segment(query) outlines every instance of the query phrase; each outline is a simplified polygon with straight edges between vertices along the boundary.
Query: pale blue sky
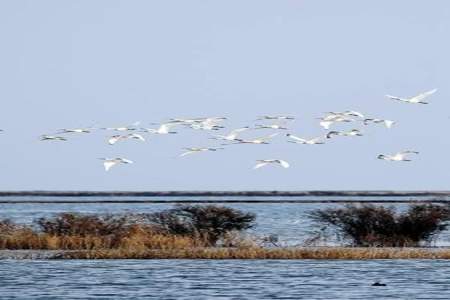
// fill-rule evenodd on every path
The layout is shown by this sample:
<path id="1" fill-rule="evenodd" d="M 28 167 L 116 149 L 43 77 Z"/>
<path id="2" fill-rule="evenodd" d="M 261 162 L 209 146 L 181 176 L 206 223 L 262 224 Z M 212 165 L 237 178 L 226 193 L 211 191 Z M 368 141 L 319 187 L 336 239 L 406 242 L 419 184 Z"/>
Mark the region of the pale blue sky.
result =
<path id="1" fill-rule="evenodd" d="M 375 1 L 260 1 L 30 1 L 0 1 L 0 100 L 0 127 L 6 131 L 1 135 L 0 190 L 33 189 L 77 190 L 229 190 L 253 189 L 286 190 L 331 189 L 448 189 L 449 151 L 450 9 L 450 1 L 379 0 Z M 359 138 L 336 138 L 326 145 L 312 146 L 289 144 L 280 136 L 270 145 L 246 145 L 232 146 L 221 152 L 203 153 L 182 159 L 175 158 L 185 146 L 214 146 L 206 132 L 185 131 L 177 135 L 150 137 L 146 143 L 127 142 L 113 146 L 106 145 L 104 132 L 76 137 L 65 143 L 44 143 L 38 141 L 38 136 L 62 127 L 127 125 L 139 120 L 144 123 L 163 121 L 170 117 L 189 117 L 225 115 L 231 119 L 225 124 L 230 128 L 251 124 L 256 115 L 281 113 L 298 116 L 290 132 L 302 136 L 313 136 L 324 133 L 315 119 L 324 111 L 356 109 L 370 116 L 396 120 L 399 124 L 390 130 L 375 126 L 365 128 L 366 136 Z M 440 88 L 430 99 L 431 105 L 411 105 L 389 101 L 384 94 L 409 96 L 433 88 Z M 422 152 L 413 163 L 390 163 L 375 159 L 379 153 L 391 153 L 404 149 L 412 149 Z M 117 167 L 106 173 L 97 157 L 123 156 L 136 161 L 134 165 Z M 271 168 L 252 170 L 255 159 L 281 158 L 291 162 L 291 169 Z"/>

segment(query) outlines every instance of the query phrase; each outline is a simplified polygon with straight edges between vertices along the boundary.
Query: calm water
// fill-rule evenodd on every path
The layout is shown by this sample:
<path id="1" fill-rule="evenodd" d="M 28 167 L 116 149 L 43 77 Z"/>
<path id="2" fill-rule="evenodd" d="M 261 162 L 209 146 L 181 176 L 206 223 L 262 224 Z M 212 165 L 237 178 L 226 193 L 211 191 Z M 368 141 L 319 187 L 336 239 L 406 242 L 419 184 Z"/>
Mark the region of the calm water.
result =
<path id="1" fill-rule="evenodd" d="M 209 197 L 204 197 L 203 200 L 224 200 L 223 205 L 255 213 L 257 217 L 255 227 L 248 233 L 254 236 L 262 236 L 274 235 L 278 236 L 281 245 L 292 246 L 303 244 L 307 239 L 320 233 L 325 238 L 317 241 L 318 245 L 340 243 L 335 238 L 327 236 L 327 232 L 321 232 L 318 227 L 311 223 L 307 216 L 312 210 L 339 206 L 340 204 L 306 203 L 226 203 L 226 199 L 250 201 L 252 197 L 231 198 Z M 0 200 L 50 200 L 54 201 L 73 200 L 83 200 L 87 202 L 83 204 L 0 204 L 0 219 L 8 218 L 20 223 L 31 223 L 34 219 L 45 216 L 50 216 L 60 212 L 103 213 L 149 213 L 173 207 L 173 204 L 135 203 L 109 203 L 99 204 L 94 201 L 104 199 L 106 198 L 91 197 L 75 198 L 71 197 L 1 197 Z M 450 246 L 450 231 L 446 231 L 440 235 L 434 244 L 438 246 Z M 122 197 L 118 199 L 111 197 L 107 199 L 124 200 L 150 200 L 147 198 L 138 198 Z M 307 197 L 311 200 L 322 200 L 339 199 L 339 197 Z M 400 210 L 404 210 L 408 204 L 385 204 L 394 207 Z M 177 197 L 155 197 L 154 200 L 170 201 Z M 365 201 L 372 201 L 374 197 L 364 197 Z M 186 197 L 186 201 L 199 199 L 199 197 L 192 198 Z M 272 197 L 265 197 L 266 201 L 277 199 Z M 300 197 L 286 197 L 290 200 L 296 200 Z M 428 199 L 423 197 L 416 197 L 410 199 Z M 384 199 L 376 196 L 376 201 Z M 346 197 L 342 200 L 350 199 L 353 197 Z M 352 199 L 361 199 L 361 197 L 355 197 Z"/>
<path id="2" fill-rule="evenodd" d="M 222 261 L 204 260 L 111 260 L 86 261 L 74 260 L 72 261 L 0 261 L 0 296 L 1 300 L 12 299 L 450 299 L 450 262 L 435 260 L 360 261 L 270 260 L 226 260 Z M 371 284 L 376 280 L 386 283 L 387 287 L 372 287 Z"/>

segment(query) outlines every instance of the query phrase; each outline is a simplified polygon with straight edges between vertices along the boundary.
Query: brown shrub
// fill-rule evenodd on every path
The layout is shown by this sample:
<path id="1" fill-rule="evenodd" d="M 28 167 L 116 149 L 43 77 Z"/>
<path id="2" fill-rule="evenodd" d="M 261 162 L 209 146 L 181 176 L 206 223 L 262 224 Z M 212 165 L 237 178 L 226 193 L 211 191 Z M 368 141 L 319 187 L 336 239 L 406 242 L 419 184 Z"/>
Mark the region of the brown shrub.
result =
<path id="1" fill-rule="evenodd" d="M 8 219 L 3 219 L 5 220 L 0 220 L 0 235 L 5 234 L 7 234 L 17 229 L 17 225 L 10 220 Z"/>
<path id="2" fill-rule="evenodd" d="M 251 213 L 246 213 L 236 209 L 221 206 L 209 205 L 184 205 L 178 207 L 149 215 L 148 218 L 152 223 L 157 225 L 169 234 L 188 236 L 205 241 L 208 245 L 215 246 L 218 240 L 223 239 L 229 233 L 233 231 L 241 231 L 250 228 L 254 225 L 255 215 Z"/>
<path id="3" fill-rule="evenodd" d="M 334 228 L 336 232 L 351 240 L 354 246 L 374 246 L 393 247 L 418 246 L 422 243 L 429 244 L 441 231 L 445 230 L 448 226 L 446 222 L 450 220 L 450 210 L 448 206 L 429 204 L 411 205 L 406 212 L 400 213 L 396 213 L 392 207 L 385 207 L 368 204 L 361 205 L 348 205 L 342 208 L 331 208 L 323 210 L 315 210 L 309 216 L 316 222 Z"/>
<path id="4" fill-rule="evenodd" d="M 75 213 L 61 213 L 54 217 L 50 218 L 39 218 L 36 222 L 42 232 L 50 235 L 61 236 L 86 236 L 90 235 L 95 236 L 102 236 L 122 234 L 128 230 L 130 216 L 96 215 L 82 215 Z"/>

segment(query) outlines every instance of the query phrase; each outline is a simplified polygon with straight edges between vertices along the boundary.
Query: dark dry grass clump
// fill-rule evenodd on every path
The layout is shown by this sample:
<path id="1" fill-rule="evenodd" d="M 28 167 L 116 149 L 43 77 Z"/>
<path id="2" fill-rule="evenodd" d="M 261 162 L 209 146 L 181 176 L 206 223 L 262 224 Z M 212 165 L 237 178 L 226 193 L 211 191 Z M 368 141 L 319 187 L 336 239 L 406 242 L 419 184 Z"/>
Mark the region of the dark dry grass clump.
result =
<path id="1" fill-rule="evenodd" d="M 422 244 L 429 245 L 438 234 L 447 228 L 447 223 L 450 219 L 450 210 L 449 206 L 429 204 L 410 205 L 407 211 L 398 214 L 392 207 L 377 206 L 369 204 L 362 205 L 350 205 L 340 208 L 331 208 L 323 210 L 316 210 L 311 213 L 310 217 L 319 224 L 333 227 L 337 233 L 351 240 L 353 246 L 390 247 L 414 247 Z"/>

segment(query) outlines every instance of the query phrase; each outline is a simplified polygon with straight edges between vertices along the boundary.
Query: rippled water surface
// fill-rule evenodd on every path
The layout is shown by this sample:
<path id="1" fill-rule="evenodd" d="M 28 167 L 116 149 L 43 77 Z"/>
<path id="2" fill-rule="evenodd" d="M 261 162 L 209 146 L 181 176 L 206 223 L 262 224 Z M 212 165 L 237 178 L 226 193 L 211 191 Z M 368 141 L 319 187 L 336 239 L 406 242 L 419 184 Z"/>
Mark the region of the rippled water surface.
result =
<path id="1" fill-rule="evenodd" d="M 450 262 L 437 260 L 388 260 L 366 261 L 314 260 L 109 260 L 88 261 L 84 260 L 60 261 L 28 261 L 0 261 L 0 299 L 217 299 L 414 299 L 450 299 Z M 370 286 L 376 279 L 388 285 L 384 287 Z"/>

